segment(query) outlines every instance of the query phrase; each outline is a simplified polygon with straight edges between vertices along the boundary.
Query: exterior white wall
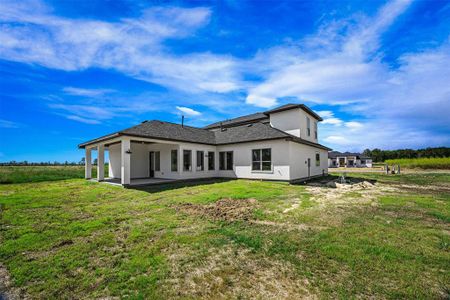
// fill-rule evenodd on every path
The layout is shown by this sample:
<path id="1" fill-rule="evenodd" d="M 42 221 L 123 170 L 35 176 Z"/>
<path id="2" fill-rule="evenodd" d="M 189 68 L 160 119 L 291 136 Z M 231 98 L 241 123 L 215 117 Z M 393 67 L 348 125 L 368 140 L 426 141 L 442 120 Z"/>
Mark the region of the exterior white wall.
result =
<path id="1" fill-rule="evenodd" d="M 131 178 L 145 178 L 149 176 L 149 157 L 148 144 L 146 144 L 131 142 L 131 158 L 130 173 Z"/>
<path id="2" fill-rule="evenodd" d="M 318 141 L 315 137 L 315 123 L 317 120 L 312 116 L 307 113 L 302 109 L 298 108 L 299 109 L 294 109 L 273 113 L 270 114 L 270 125 L 275 128 L 279 129 L 288 133 L 294 135 L 303 139 L 317 143 Z M 310 136 L 307 135 L 307 116 L 310 120 Z"/>
<path id="3" fill-rule="evenodd" d="M 308 168 L 307 159 L 311 158 L 310 176 L 317 176 L 328 173 L 328 152 L 325 150 L 302 144 L 291 142 L 289 142 L 289 154 L 291 163 L 290 168 L 290 176 L 291 180 L 299 179 L 308 177 Z M 316 167 L 316 163 L 315 159 L 316 153 L 320 153 L 320 165 Z"/>
<path id="4" fill-rule="evenodd" d="M 109 169 L 108 171 L 109 175 L 107 175 L 111 178 L 121 178 L 121 145 L 119 142 L 118 144 L 114 144 L 109 146 L 108 148 L 109 152 Z"/>
<path id="5" fill-rule="evenodd" d="M 216 170 L 208 171 L 208 162 L 207 155 L 209 151 L 216 152 L 216 146 L 188 143 L 179 143 L 178 145 L 162 144 L 149 144 L 148 151 L 160 151 L 160 171 L 155 171 L 155 177 L 173 179 L 189 179 L 202 178 L 217 177 L 218 163 L 218 153 L 215 154 L 215 164 Z M 191 171 L 183 171 L 183 150 L 191 150 L 192 158 L 191 166 L 192 166 Z M 196 151 L 204 151 L 204 171 L 197 171 L 196 168 L 197 161 L 196 160 Z M 178 150 L 178 172 L 171 172 L 171 150 L 176 150 Z"/>
<path id="6" fill-rule="evenodd" d="M 254 142 L 220 146 L 217 147 L 217 151 L 233 151 L 233 156 L 234 162 L 233 171 L 218 171 L 218 176 L 221 177 L 244 178 L 253 179 L 280 180 L 290 180 L 289 173 L 289 167 L 290 163 L 288 142 L 283 140 L 274 140 L 270 141 L 266 141 Z M 272 171 L 252 171 L 251 165 L 252 163 L 252 149 L 262 149 L 264 148 L 271 148 L 272 167 Z M 218 161 L 217 163 L 217 169 L 218 167 Z"/>
<path id="7" fill-rule="evenodd" d="M 323 170 L 327 174 L 328 160 L 328 154 L 326 150 L 322 150 L 314 147 L 280 139 L 276 140 L 252 142 L 218 146 L 187 143 L 170 144 L 158 143 L 147 144 L 131 143 L 131 166 L 130 170 L 131 178 L 138 178 L 149 177 L 149 151 L 160 151 L 160 171 L 155 171 L 155 178 L 180 179 L 189 179 L 219 177 L 276 180 L 292 180 L 308 177 L 308 171 L 306 161 L 308 157 L 311 158 L 311 176 L 321 175 Z M 272 171 L 252 171 L 252 149 L 271 148 Z M 121 178 L 121 144 L 109 145 L 109 176 L 115 178 Z M 219 155 L 220 151 L 233 151 L 233 170 L 219 170 Z M 183 171 L 183 150 L 192 150 L 192 171 Z M 196 151 L 204 151 L 204 171 L 196 171 Z M 171 172 L 171 151 L 174 149 L 178 150 L 178 171 Z M 207 154 L 211 151 L 215 153 L 215 170 L 208 170 L 208 159 Z M 316 152 L 320 153 L 321 165 L 316 168 L 315 157 Z"/>

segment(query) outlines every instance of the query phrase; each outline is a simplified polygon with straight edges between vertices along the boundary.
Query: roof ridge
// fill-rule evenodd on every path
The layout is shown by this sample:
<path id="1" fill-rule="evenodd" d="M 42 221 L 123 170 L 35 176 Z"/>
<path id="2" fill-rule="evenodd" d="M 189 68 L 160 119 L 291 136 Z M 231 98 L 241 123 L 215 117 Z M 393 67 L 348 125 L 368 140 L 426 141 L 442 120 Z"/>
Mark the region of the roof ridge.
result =
<path id="1" fill-rule="evenodd" d="M 147 124 L 149 122 L 153 122 L 155 121 L 163 123 L 169 123 L 167 124 L 177 125 L 181 127 L 187 127 L 191 128 L 196 129 L 207 131 L 209 131 L 209 130 L 199 127 L 192 126 L 184 124 L 183 125 L 178 123 L 168 121 L 164 121 L 155 119 L 151 120 L 146 120 Z M 143 123 L 136 125 L 137 126 L 141 125 Z"/>

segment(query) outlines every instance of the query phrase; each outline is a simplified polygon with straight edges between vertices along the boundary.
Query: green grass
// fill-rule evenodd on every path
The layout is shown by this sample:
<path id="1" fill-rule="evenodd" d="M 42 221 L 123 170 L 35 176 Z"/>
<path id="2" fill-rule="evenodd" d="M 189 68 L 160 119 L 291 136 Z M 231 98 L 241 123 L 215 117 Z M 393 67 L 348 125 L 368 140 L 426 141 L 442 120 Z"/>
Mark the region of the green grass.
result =
<path id="1" fill-rule="evenodd" d="M 70 166 L 0 166 L 0 184 L 35 182 L 61 180 L 75 178 L 84 178 L 84 166 L 74 166 L 68 165 Z M 97 173 L 96 166 L 93 166 L 92 171 L 92 176 L 95 177 Z M 105 177 L 108 173 L 108 169 L 106 164 L 105 167 Z"/>
<path id="2" fill-rule="evenodd" d="M 450 156 L 445 158 L 426 158 L 404 159 L 394 159 L 384 161 L 389 165 L 399 165 L 402 167 L 407 168 L 430 169 L 450 169 Z"/>
<path id="3" fill-rule="evenodd" d="M 0 261 L 9 271 L 13 284 L 32 298 L 88 298 L 115 297 L 136 299 L 201 298 L 282 298 L 299 298 L 313 295 L 319 298 L 446 298 L 450 289 L 450 196 L 446 189 L 450 186 L 450 173 L 390 176 L 375 174 L 349 174 L 373 180 L 386 187 L 417 186 L 417 189 L 380 192 L 373 205 L 354 202 L 359 197 L 363 197 L 363 192 L 351 192 L 343 195 L 351 202 L 323 205 L 303 186 L 282 183 L 239 180 L 204 181 L 200 183 L 182 183 L 139 189 L 128 189 L 76 179 L 31 183 L 0 185 Z M 253 219 L 223 220 L 189 213 L 179 208 L 181 204 L 211 205 L 224 198 L 239 199 L 256 198 Z M 420 186 L 427 186 L 437 193 L 421 192 Z M 283 212 L 294 205 L 295 209 Z"/>

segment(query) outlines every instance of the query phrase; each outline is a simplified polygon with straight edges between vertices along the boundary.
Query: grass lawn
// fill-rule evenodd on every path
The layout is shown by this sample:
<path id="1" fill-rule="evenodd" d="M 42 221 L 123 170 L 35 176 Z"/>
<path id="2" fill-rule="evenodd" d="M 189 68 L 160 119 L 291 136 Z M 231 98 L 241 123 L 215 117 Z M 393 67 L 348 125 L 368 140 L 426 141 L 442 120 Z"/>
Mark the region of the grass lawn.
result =
<path id="1" fill-rule="evenodd" d="M 35 182 L 61 180 L 75 178 L 84 178 L 85 174 L 84 175 L 85 170 L 84 166 L 79 166 L 70 165 L 66 166 L 0 166 L 0 184 Z M 97 175 L 97 166 L 92 166 L 92 175 L 94 179 Z M 105 168 L 105 176 L 108 176 L 108 166 L 106 163 Z"/>
<path id="2" fill-rule="evenodd" d="M 393 176 L 360 173 L 350 175 L 377 181 L 373 188 L 342 190 L 311 186 L 290 185 L 285 183 L 238 180 L 165 185 L 144 189 L 129 189 L 77 179 L 29 183 L 0 185 L 0 261 L 10 274 L 11 288 L 22 298 L 88 298 L 115 297 L 135 299 L 202 298 L 274 299 L 327 298 L 447 298 L 450 292 L 450 173 L 409 174 Z"/>
<path id="3" fill-rule="evenodd" d="M 425 158 L 403 159 L 398 159 L 386 160 L 385 163 L 392 165 L 399 165 L 402 167 L 407 168 L 430 169 L 450 169 L 450 157 L 446 157 L 444 158 Z"/>

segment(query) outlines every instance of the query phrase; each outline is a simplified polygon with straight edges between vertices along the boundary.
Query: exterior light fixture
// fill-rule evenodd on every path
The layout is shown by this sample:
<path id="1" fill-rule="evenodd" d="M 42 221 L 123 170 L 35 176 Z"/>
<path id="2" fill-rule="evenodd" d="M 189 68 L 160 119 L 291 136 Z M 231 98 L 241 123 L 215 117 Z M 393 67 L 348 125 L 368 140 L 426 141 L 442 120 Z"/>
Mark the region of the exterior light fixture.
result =
<path id="1" fill-rule="evenodd" d="M 125 153 L 130 154 L 132 153 L 131 149 L 129 149 L 125 151 Z"/>

